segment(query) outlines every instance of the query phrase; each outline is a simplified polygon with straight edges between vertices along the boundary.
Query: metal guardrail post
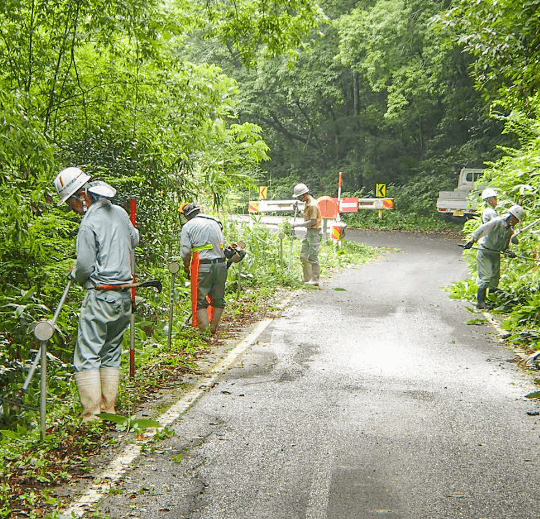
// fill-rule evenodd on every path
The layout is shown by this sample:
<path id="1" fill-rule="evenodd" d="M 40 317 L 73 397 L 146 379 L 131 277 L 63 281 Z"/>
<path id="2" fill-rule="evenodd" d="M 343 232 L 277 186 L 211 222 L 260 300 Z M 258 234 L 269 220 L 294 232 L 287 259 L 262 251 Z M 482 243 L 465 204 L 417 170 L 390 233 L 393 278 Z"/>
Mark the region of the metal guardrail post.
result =
<path id="1" fill-rule="evenodd" d="M 168 338 L 168 347 L 169 351 L 171 350 L 172 340 L 173 315 L 174 313 L 174 289 L 176 276 L 180 269 L 180 263 L 176 261 L 171 261 L 168 266 L 168 268 L 172 275 L 171 287 L 170 294 L 169 315 Z"/>
<path id="2" fill-rule="evenodd" d="M 41 341 L 40 356 L 41 354 L 41 382 L 40 405 L 40 421 L 41 439 L 45 439 L 46 429 L 46 407 L 47 385 L 47 341 L 51 338 L 54 333 L 54 324 L 50 321 L 45 320 L 38 322 L 34 329 L 34 333 L 37 339 Z"/>

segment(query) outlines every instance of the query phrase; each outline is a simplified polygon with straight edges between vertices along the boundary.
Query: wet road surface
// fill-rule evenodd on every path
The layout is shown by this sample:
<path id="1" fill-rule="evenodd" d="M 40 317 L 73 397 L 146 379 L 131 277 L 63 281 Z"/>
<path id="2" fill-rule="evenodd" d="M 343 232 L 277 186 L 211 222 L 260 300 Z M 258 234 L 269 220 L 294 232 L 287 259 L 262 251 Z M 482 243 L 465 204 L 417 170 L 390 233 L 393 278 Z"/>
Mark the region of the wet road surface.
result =
<path id="1" fill-rule="evenodd" d="M 329 280 L 324 278 L 321 291 L 307 290 L 296 297 L 280 319 L 274 320 L 241 359 L 173 427 L 176 434 L 143 455 L 114 492 L 100 504 L 100 512 L 107 517 L 218 519 L 365 519 L 385 517 L 407 519 L 474 518 L 539 519 L 538 494 L 540 490 L 538 404 L 523 397 L 536 389 L 532 376 L 515 365 L 513 353 L 499 342 L 491 325 L 473 326 L 465 323 L 475 317 L 465 309 L 467 303 L 451 300 L 443 287 L 468 275 L 456 241 L 445 237 L 395 232 L 348 232 L 347 238 L 377 246 L 394 247 L 402 251 L 385 254 L 379 261 L 347 270 Z"/>

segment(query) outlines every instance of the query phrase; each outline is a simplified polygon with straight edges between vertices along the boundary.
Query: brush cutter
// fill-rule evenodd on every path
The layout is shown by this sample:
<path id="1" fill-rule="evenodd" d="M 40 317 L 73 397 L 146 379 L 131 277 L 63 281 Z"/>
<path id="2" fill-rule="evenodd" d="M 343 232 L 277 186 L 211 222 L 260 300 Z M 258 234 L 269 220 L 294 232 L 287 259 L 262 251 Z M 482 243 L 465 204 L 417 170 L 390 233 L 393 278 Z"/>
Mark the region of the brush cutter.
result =
<path id="1" fill-rule="evenodd" d="M 57 308 L 51 321 L 42 321 L 35 326 L 34 333 L 41 342 L 47 341 L 53 334 L 56 321 L 70 289 L 73 280 L 70 278 L 65 288 Z M 42 355 L 42 347 L 40 347 L 36 356 L 35 357 L 22 388 L 18 394 L 16 405 L 21 405 L 23 396 L 27 391 L 39 362 Z"/>
<path id="2" fill-rule="evenodd" d="M 516 237 L 525 232 L 529 229 L 535 226 L 539 223 L 540 223 L 540 219 L 538 219 L 536 220 L 522 229 L 518 230 L 518 232 L 513 235 Z"/>
<path id="3" fill-rule="evenodd" d="M 497 252 L 506 256 L 510 258 L 517 258 L 522 260 L 529 261 L 537 263 L 540 263 L 540 260 L 533 258 L 525 256 L 519 255 L 508 249 L 509 250 L 503 251 L 498 251 L 486 248 L 482 249 L 487 250 L 491 252 Z M 471 248 L 467 250 L 481 250 L 479 247 L 469 247 Z M 459 247 L 463 248 L 466 247 L 462 244 L 458 244 Z"/>

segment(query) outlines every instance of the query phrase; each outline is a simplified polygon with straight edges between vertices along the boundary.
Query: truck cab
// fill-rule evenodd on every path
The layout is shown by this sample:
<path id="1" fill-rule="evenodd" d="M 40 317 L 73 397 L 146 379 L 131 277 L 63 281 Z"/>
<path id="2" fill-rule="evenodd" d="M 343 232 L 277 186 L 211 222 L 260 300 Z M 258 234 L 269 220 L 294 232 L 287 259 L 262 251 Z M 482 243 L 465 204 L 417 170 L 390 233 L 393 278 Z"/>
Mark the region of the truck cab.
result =
<path id="1" fill-rule="evenodd" d="M 471 202 L 468 198 L 469 194 L 475 189 L 475 183 L 482 177 L 484 169 L 462 168 L 460 171 L 457 188 L 452 191 L 441 191 L 437 200 L 437 211 L 444 216 L 451 217 L 456 217 L 466 219 L 473 217 L 476 213 L 476 204 Z"/>

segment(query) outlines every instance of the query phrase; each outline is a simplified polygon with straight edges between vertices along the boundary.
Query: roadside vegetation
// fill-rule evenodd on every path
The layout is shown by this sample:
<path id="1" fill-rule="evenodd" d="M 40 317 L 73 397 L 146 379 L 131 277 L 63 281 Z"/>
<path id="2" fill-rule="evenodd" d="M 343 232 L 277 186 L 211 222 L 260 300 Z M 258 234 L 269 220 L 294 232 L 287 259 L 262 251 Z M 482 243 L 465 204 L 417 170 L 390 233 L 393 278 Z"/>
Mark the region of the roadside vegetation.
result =
<path id="1" fill-rule="evenodd" d="M 74 483 L 92 471 L 91 458 L 128 441 L 135 441 L 142 431 L 159 423 L 140 416 L 141 405 L 152 407 L 153 395 L 169 390 L 178 398 L 183 392 L 188 391 L 204 371 L 207 357 L 212 356 L 214 350 L 232 343 L 241 330 L 265 316 L 276 315 L 284 292 L 302 289 L 299 255 L 300 239 L 291 239 L 290 223 L 284 224 L 282 231 L 286 237 L 280 239 L 279 234 L 253 222 L 251 230 L 225 219 L 227 236 L 235 241 L 243 240 L 247 245 L 248 255 L 241 263 L 231 265 L 227 287 L 227 306 L 222 327 L 213 341 L 201 335 L 189 322 L 190 304 L 188 281 L 180 274 L 172 287 L 172 276 L 165 265 L 153 272 L 164 284 L 164 291 L 159 295 L 151 289 L 141 297 L 136 316 L 136 370 L 134 379 L 129 378 L 129 332 L 125 339 L 122 381 L 118 405 L 118 416 L 105 416 L 98 423 L 82 426 L 79 418 L 80 406 L 70 364 L 72 345 L 62 345 L 62 336 L 76 336 L 76 324 L 63 318 L 77 312 L 76 302 L 69 301 L 62 313 L 60 331 L 50 349 L 48 368 L 47 433 L 43 440 L 39 434 L 39 370 L 22 402 L 16 396 L 22 385 L 21 377 L 13 377 L 4 389 L 2 424 L 0 435 L 0 517 L 53 517 L 62 504 L 55 492 L 57 485 Z M 333 271 L 372 260 L 379 252 L 366 245 L 345 241 L 338 248 L 334 242 L 328 241 L 321 246 L 322 278 L 332 275 Z M 174 308 L 173 329 L 169 348 L 169 302 L 172 298 Z M 119 430 L 127 434 L 122 442 L 118 437 Z M 157 439 L 171 432 L 164 430 L 158 433 Z M 155 403 L 156 413 L 161 409 Z M 25 407 L 16 406 L 20 401 Z"/>
<path id="2" fill-rule="evenodd" d="M 291 256 L 288 228 L 283 241 L 257 226 L 249 230 L 238 227 L 228 215 L 246 212 L 248 201 L 258 197 L 258 187 L 267 186 L 270 199 L 290 199 L 295 183 L 306 182 L 315 196 L 337 196 L 338 171 L 344 175 L 343 196 L 373 197 L 377 182 L 388 185 L 388 196 L 396 199 L 396 210 L 343 216 L 349 226 L 459 231 L 460 225 L 444 223 L 436 213 L 437 191 L 454 188 L 461 167 L 486 167 L 483 183 L 500 190 L 501 210 L 519 202 L 528 211 L 523 226 L 539 218 L 540 104 L 537 68 L 540 0 L 492 2 L 473 0 L 273 0 L 271 12 L 263 0 L 160 2 L 126 0 L 120 4 L 98 0 L 25 3 L 7 0 L 0 14 L 0 414 L 0 512 L 7 518 L 19 509 L 21 517 L 41 517 L 55 506 L 51 487 L 85 468 L 88 458 L 110 433 L 99 423 L 80 435 L 70 365 L 83 291 L 73 286 L 49 347 L 49 427 L 45 441 L 40 441 L 37 423 L 38 390 L 35 380 L 24 395 L 18 394 L 39 346 L 32 333 L 32 323 L 51 317 L 67 282 L 66 275 L 73 263 L 79 218 L 57 204 L 51 181 L 62 168 L 74 165 L 118 188 L 117 203 L 126 207 L 135 197 L 141 244 L 137 251 L 137 279 L 162 279 L 164 293 L 140 290 L 137 317 L 137 391 L 121 394 L 121 412 L 128 418 L 149 393 L 169 382 L 183 386 L 185 375 L 199 371 L 197 362 L 209 347 L 183 325 L 189 314 L 186 279 L 177 276 L 172 296 L 174 304 L 173 347 L 165 348 L 172 277 L 166 266 L 178 256 L 179 204 L 195 200 L 225 221 L 227 241 L 245 241 L 250 252 L 244 262 L 230 269 L 228 316 L 238 322 L 265 309 L 277 289 L 298 289 L 299 265 Z M 521 237 L 516 260 L 503 260 L 502 289 L 494 300 L 513 341 L 530 349 L 540 349 L 540 290 L 537 226 Z M 326 269 L 363 261 L 374 252 L 346 241 L 340 251 L 325 245 L 321 255 Z M 474 276 L 452 288 L 454 297 L 472 298 L 475 291 Z M 129 421 L 112 425 L 136 431 L 143 424 Z M 466 235 L 479 223 L 472 219 L 464 228 Z"/>
<path id="3" fill-rule="evenodd" d="M 540 271 L 540 225 L 535 225 L 519 236 L 519 245 L 511 245 L 511 249 L 517 254 L 517 258 L 513 259 L 501 255 L 501 275 L 500 290 L 490 296 L 490 302 L 493 306 L 492 312 L 499 314 L 503 329 L 508 330 L 510 341 L 531 351 L 540 350 Z M 526 117 L 512 122 L 513 130 L 518 130 L 517 123 L 521 128 L 523 142 L 520 150 L 509 150 L 506 157 L 493 165 L 486 173 L 484 180 L 500 192 L 499 215 L 516 202 L 527 210 L 526 218 L 517 227 L 517 231 L 540 219 L 540 204 L 538 195 L 540 187 L 540 128 L 538 124 L 532 125 Z M 476 251 L 472 250 L 464 252 L 469 261 L 472 277 L 456 284 L 453 290 L 454 297 L 476 300 Z M 470 220 L 465 227 L 465 232 L 468 237 L 479 225 L 479 220 Z"/>

